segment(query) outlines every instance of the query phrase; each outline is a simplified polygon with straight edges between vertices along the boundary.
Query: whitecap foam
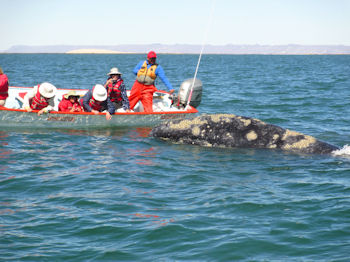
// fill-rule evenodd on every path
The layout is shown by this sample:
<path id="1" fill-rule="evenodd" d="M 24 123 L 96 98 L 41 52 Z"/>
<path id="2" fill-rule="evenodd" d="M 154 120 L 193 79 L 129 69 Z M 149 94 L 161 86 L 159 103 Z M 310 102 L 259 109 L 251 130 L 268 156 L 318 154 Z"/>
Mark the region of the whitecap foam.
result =
<path id="1" fill-rule="evenodd" d="M 350 157 L 350 146 L 348 145 L 344 145 L 341 149 L 333 151 L 332 154 L 336 156 L 346 156 Z"/>

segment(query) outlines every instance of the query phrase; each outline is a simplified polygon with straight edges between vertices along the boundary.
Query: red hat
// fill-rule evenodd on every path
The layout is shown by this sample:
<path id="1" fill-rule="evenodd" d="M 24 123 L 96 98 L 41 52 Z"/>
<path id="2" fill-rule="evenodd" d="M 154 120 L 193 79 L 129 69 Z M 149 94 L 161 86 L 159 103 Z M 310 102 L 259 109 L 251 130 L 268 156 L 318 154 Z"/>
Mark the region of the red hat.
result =
<path id="1" fill-rule="evenodd" d="M 147 56 L 147 58 L 150 58 L 148 59 L 152 58 L 156 58 L 157 56 L 155 52 L 154 51 L 150 51 Z"/>

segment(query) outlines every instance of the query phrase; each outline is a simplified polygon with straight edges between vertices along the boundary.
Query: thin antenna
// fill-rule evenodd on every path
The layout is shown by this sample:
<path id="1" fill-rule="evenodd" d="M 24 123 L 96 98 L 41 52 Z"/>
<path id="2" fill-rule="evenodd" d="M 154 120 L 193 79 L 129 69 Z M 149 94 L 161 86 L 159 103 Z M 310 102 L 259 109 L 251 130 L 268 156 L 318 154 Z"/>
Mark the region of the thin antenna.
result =
<path id="1" fill-rule="evenodd" d="M 204 49 L 205 45 L 206 45 L 209 28 L 210 27 L 212 23 L 213 15 L 215 4 L 215 0 L 212 0 L 209 18 L 205 33 L 203 42 L 196 68 L 192 84 L 189 96 L 186 107 L 188 107 L 190 103 L 193 91 L 194 84 L 196 79 L 200 63 L 201 59 Z"/>

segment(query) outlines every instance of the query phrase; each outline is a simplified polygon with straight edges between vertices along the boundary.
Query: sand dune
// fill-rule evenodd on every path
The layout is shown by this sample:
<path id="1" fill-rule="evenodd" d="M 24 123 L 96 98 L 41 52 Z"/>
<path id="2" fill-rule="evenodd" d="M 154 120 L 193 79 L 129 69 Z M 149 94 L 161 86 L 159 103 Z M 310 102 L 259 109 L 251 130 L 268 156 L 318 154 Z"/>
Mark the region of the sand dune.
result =
<path id="1" fill-rule="evenodd" d="M 102 49 L 75 49 L 77 50 L 72 50 L 65 53 L 68 54 L 124 54 L 129 52 L 123 52 L 110 50 Z"/>

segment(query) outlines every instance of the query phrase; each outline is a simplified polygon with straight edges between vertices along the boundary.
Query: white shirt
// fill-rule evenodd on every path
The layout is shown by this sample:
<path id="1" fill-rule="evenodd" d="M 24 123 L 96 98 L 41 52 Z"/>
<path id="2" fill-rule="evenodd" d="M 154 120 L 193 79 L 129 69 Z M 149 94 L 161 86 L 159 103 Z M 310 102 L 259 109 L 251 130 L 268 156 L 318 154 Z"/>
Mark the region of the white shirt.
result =
<path id="1" fill-rule="evenodd" d="M 31 90 L 27 92 L 23 99 L 24 100 L 23 103 L 22 109 L 25 109 L 30 108 L 30 100 L 34 98 L 38 91 L 38 86 L 34 86 Z M 54 97 L 49 99 L 48 100 L 49 105 L 45 108 L 44 109 L 45 112 L 48 112 L 54 110 L 55 104 Z"/>

